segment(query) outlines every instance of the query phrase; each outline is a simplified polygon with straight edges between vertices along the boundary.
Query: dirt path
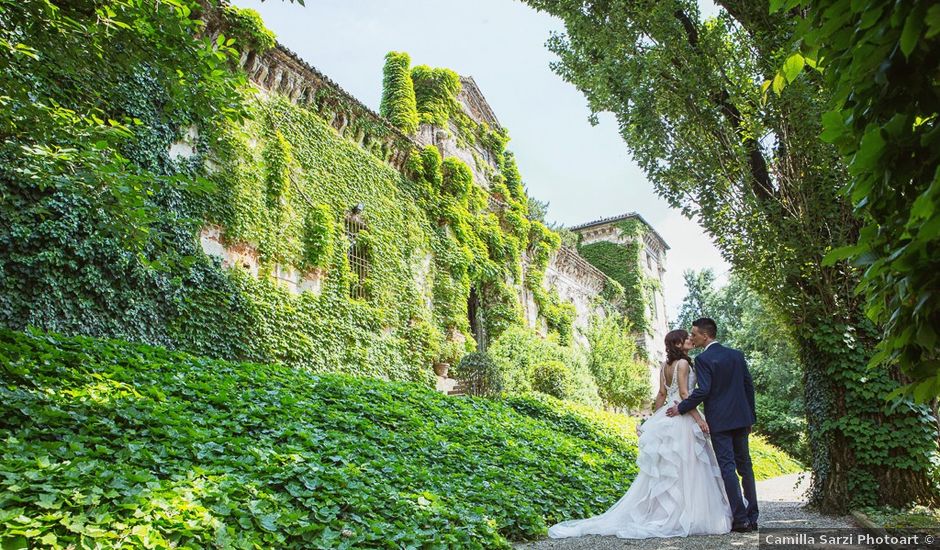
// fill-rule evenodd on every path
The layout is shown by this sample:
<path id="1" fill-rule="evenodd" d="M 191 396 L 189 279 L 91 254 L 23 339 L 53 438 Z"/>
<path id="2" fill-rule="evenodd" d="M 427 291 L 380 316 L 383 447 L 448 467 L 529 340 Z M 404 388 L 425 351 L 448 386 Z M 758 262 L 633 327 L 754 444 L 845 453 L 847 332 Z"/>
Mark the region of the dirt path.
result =
<path id="1" fill-rule="evenodd" d="M 803 508 L 805 490 L 808 485 L 809 473 L 786 475 L 758 482 L 757 487 L 759 502 L 761 528 L 785 527 L 857 527 L 850 516 L 826 516 Z M 581 549 L 604 550 L 627 548 L 644 549 L 722 550 L 731 547 L 749 548 L 757 546 L 758 534 L 754 533 L 733 533 L 717 536 L 696 536 L 684 538 L 632 540 L 593 536 L 573 539 L 545 540 L 516 545 L 519 549 Z"/>

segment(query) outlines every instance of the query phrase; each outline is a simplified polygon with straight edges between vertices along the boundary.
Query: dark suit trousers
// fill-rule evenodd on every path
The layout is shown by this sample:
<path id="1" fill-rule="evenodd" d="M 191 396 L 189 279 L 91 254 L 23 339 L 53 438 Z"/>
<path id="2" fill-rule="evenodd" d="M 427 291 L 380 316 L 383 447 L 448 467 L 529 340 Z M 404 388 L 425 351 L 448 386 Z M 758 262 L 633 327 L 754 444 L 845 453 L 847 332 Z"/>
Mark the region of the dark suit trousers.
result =
<path id="1" fill-rule="evenodd" d="M 755 481 L 748 445 L 749 427 L 711 433 L 711 439 L 732 511 L 733 517 L 733 526 L 744 526 L 758 521 L 758 510 Z M 742 499 L 742 484 L 743 486 L 743 496 L 747 501 L 746 508 Z M 742 477 L 739 485 L 738 473 Z"/>

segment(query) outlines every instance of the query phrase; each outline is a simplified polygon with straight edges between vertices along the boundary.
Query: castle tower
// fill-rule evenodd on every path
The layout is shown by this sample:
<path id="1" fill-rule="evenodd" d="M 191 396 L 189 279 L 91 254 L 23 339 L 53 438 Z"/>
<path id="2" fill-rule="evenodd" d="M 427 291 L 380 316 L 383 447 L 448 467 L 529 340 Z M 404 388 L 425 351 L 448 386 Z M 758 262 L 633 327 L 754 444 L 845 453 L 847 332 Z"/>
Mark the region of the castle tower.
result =
<path id="1" fill-rule="evenodd" d="M 650 378 L 655 393 L 659 386 L 659 367 L 665 359 L 664 338 L 669 329 L 664 296 L 665 256 L 669 246 L 650 224 L 638 213 L 626 213 L 621 215 L 605 218 L 575 226 L 569 229 L 579 235 L 581 252 L 585 258 L 612 278 L 623 284 L 622 277 L 631 280 L 631 272 L 641 274 L 647 308 L 645 312 L 646 330 L 637 335 L 637 343 L 648 355 L 650 362 Z M 609 243 L 623 248 L 623 254 L 592 254 L 591 249 L 598 249 L 597 243 Z M 617 265 L 615 258 L 631 257 L 639 265 Z M 638 249 L 635 255 L 625 252 Z"/>

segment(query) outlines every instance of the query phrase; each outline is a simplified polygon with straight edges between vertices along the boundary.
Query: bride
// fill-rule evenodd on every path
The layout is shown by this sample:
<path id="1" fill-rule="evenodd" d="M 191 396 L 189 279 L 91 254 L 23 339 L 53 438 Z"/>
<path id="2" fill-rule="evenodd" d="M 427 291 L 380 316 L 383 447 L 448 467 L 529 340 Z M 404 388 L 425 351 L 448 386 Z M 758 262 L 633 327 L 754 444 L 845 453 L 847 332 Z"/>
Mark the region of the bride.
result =
<path id="1" fill-rule="evenodd" d="M 603 514 L 586 519 L 565 521 L 549 528 L 549 538 L 561 538 L 588 535 L 610 535 L 633 539 L 728 533 L 731 528 L 732 516 L 721 475 L 708 435 L 708 425 L 697 410 L 675 417 L 667 417 L 665 404 L 684 399 L 696 382 L 687 353 L 693 347 L 688 332 L 674 329 L 665 336 L 667 361 L 661 369 L 659 393 L 655 401 L 653 415 L 639 428 L 638 457 L 639 473 L 624 496 Z"/>

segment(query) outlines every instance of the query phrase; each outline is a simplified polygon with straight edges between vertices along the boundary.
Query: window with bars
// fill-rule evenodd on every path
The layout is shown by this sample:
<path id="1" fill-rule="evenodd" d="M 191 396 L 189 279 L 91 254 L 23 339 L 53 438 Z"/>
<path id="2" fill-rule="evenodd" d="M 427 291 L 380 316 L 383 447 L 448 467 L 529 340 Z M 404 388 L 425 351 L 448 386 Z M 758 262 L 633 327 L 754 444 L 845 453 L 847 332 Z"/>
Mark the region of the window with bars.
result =
<path id="1" fill-rule="evenodd" d="M 367 292 L 365 282 L 368 275 L 370 264 L 370 255 L 367 243 L 362 234 L 366 227 L 361 215 L 361 211 L 355 209 L 346 216 L 345 223 L 345 233 L 348 243 L 347 254 L 351 277 L 350 286 L 350 296 L 355 299 L 367 299 Z"/>

